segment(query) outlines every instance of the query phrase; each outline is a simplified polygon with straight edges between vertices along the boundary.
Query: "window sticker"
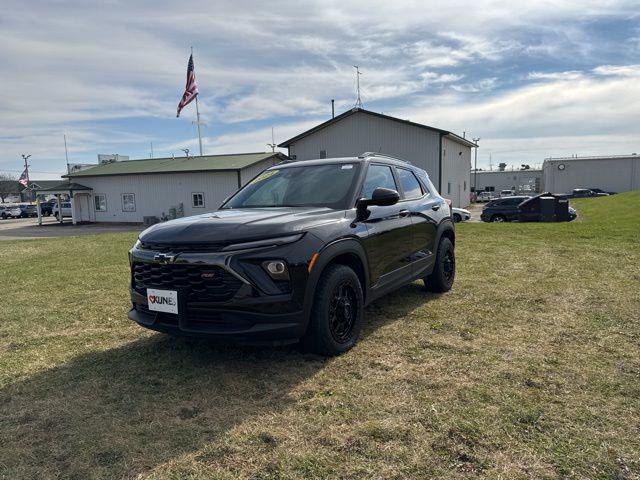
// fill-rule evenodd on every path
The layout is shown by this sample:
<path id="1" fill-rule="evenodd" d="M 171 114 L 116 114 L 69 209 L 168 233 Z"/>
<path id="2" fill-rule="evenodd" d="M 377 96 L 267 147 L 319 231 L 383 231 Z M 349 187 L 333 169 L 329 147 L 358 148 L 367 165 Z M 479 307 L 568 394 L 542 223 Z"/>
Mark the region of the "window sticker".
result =
<path id="1" fill-rule="evenodd" d="M 348 170 L 353 168 L 353 164 L 346 164 L 341 166 L 341 170 Z"/>
<path id="2" fill-rule="evenodd" d="M 250 184 L 253 184 L 258 183 L 269 178 L 279 172 L 279 170 L 270 170 L 262 173 L 251 181 Z"/>

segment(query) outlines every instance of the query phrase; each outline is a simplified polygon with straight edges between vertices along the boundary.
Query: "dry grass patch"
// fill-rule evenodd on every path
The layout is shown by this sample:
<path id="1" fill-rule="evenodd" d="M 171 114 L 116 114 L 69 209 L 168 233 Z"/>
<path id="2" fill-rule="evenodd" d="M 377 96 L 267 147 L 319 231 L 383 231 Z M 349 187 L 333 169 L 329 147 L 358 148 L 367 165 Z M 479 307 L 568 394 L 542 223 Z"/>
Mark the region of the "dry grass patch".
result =
<path id="1" fill-rule="evenodd" d="M 377 302 L 366 311 L 367 325 L 357 348 L 339 358 L 325 359 L 290 349 L 240 348 L 172 338 L 143 331 L 126 320 L 128 274 L 126 252 L 133 240 L 132 234 L 4 243 L 0 256 L 7 283 L 0 312 L 0 476 L 7 478 L 301 478 L 637 478 L 640 474 L 640 302 L 639 193 L 576 202 L 583 222 L 558 225 L 513 224 L 463 225 L 458 229 L 458 278 L 454 289 L 445 295 L 426 294 L 417 282 Z"/>

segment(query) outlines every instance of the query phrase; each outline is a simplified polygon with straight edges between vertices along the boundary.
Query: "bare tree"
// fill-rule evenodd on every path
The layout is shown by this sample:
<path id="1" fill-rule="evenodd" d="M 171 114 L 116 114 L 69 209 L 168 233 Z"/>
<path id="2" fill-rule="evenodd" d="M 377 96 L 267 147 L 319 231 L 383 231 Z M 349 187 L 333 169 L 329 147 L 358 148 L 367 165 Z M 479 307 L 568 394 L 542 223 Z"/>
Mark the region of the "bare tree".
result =
<path id="1" fill-rule="evenodd" d="M 19 193 L 19 185 L 17 181 L 17 177 L 13 175 L 5 173 L 0 173 L 0 200 L 3 204 L 7 196 Z"/>

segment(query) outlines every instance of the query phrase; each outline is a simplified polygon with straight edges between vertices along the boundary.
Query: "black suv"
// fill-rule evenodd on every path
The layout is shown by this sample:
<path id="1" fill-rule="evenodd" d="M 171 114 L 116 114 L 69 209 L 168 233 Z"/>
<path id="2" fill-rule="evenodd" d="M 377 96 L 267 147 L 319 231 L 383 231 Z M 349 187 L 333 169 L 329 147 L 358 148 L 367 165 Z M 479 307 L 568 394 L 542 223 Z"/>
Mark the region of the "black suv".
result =
<path id="1" fill-rule="evenodd" d="M 481 220 L 485 222 L 507 222 L 519 220 L 519 205 L 524 201 L 531 197 L 526 196 L 511 196 L 493 200 L 486 204 L 481 214 Z"/>
<path id="2" fill-rule="evenodd" d="M 282 163 L 265 170 L 213 212 L 154 225 L 143 232 L 130 252 L 132 308 L 128 317 L 143 326 L 167 333 L 225 338 L 241 342 L 281 344 L 303 340 L 312 350 L 325 355 L 339 354 L 351 348 L 357 340 L 363 318 L 363 307 L 377 298 L 417 279 L 423 279 L 431 291 L 444 292 L 451 288 L 455 277 L 454 227 L 448 206 L 431 183 L 426 172 L 401 160 L 376 154 L 364 154 L 359 157 Z"/>

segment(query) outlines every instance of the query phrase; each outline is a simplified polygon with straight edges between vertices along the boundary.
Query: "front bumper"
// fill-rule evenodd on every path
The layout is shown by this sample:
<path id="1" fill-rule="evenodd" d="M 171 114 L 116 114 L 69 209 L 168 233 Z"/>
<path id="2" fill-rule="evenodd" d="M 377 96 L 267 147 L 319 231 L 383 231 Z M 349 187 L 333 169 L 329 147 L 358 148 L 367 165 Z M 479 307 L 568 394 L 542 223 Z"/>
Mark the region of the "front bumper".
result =
<path id="1" fill-rule="evenodd" d="M 143 327 L 171 334 L 215 338 L 242 343 L 259 343 L 280 344 L 296 342 L 304 335 L 308 319 L 305 292 L 308 276 L 307 267 L 315 241 L 310 237 L 306 241 L 282 246 L 231 252 L 187 252 L 171 254 L 172 263 L 181 273 L 183 281 L 185 268 L 189 273 L 189 279 L 201 271 L 208 275 L 215 269 L 220 271 L 227 277 L 233 275 L 233 291 L 223 298 L 211 294 L 219 291 L 215 289 L 202 289 L 202 279 L 197 287 L 183 283 L 179 285 L 171 284 L 173 277 L 160 277 L 166 283 L 150 285 L 146 287 L 179 291 L 179 314 L 173 314 L 151 311 L 148 305 L 146 290 L 140 286 L 140 278 L 136 278 L 136 264 L 154 269 L 144 279 L 157 278 L 166 271 L 166 256 L 162 262 L 156 260 L 158 251 L 135 248 L 130 251 L 130 261 L 132 266 L 131 293 L 132 308 L 127 316 Z M 286 259 L 288 265 L 290 280 L 287 286 L 279 285 L 271 279 L 260 265 L 265 259 Z"/>

